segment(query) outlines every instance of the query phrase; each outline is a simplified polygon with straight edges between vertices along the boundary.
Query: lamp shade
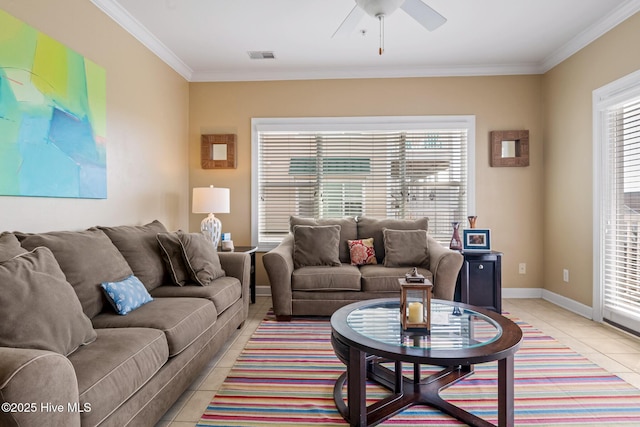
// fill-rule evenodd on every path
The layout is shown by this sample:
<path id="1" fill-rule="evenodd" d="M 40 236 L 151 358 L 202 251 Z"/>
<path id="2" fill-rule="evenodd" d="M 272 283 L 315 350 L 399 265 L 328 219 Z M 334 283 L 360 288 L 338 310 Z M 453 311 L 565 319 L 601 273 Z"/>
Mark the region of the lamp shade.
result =
<path id="1" fill-rule="evenodd" d="M 230 190 L 227 188 L 222 188 L 211 186 L 209 187 L 199 187 L 193 188 L 192 207 L 192 213 L 230 213 Z"/>

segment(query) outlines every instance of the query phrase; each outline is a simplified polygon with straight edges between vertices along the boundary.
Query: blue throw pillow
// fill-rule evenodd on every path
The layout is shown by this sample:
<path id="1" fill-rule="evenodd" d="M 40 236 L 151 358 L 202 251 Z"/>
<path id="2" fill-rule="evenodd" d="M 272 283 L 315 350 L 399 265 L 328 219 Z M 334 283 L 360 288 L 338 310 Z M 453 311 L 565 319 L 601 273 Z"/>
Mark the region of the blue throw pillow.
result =
<path id="1" fill-rule="evenodd" d="M 136 276 L 132 275 L 119 282 L 105 282 L 101 284 L 106 294 L 108 299 L 118 314 L 125 315 L 145 304 L 153 300 L 141 281 Z"/>

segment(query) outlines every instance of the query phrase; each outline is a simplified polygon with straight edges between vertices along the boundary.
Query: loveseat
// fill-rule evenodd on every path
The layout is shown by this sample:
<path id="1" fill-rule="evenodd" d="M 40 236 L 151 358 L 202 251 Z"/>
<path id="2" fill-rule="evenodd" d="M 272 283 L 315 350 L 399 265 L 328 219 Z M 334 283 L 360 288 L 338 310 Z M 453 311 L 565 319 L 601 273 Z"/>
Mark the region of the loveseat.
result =
<path id="1" fill-rule="evenodd" d="M 346 304 L 366 299 L 391 297 L 400 294 L 399 279 L 414 267 L 433 284 L 433 296 L 440 299 L 453 300 L 457 276 L 463 262 L 462 255 L 443 246 L 428 234 L 428 217 L 412 220 L 380 219 L 363 216 L 357 217 L 314 219 L 291 216 L 290 221 L 290 232 L 277 247 L 263 255 L 263 262 L 270 281 L 274 312 L 278 320 L 290 320 L 292 315 L 310 315 L 327 316 Z"/>
<path id="2" fill-rule="evenodd" d="M 250 259 L 245 253 L 216 253 L 200 233 L 169 232 L 159 221 L 140 226 L 96 227 L 81 231 L 62 231 L 34 234 L 14 232 L 0 234 L 0 374 L 0 426 L 58 426 L 62 427 L 93 426 L 153 426 L 187 388 L 235 330 L 241 326 L 248 316 Z"/>

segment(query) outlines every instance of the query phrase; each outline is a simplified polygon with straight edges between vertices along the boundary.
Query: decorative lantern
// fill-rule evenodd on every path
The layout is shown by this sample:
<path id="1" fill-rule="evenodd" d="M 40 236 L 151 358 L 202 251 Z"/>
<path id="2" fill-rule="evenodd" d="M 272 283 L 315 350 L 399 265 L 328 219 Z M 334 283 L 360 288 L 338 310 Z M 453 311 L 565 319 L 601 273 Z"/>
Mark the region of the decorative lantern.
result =
<path id="1" fill-rule="evenodd" d="M 401 289 L 400 306 L 402 330 L 405 331 L 430 333 L 431 319 L 431 296 L 433 284 L 427 281 L 424 283 L 410 283 L 403 279 L 399 279 Z"/>

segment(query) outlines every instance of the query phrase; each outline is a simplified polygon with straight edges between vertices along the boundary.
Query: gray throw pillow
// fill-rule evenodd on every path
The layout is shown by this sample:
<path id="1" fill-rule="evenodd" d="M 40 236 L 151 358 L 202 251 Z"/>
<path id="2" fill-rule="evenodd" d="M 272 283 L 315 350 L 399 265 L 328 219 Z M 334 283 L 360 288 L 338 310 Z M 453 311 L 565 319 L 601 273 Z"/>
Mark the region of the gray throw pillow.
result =
<path id="1" fill-rule="evenodd" d="M 16 256 L 28 252 L 23 248 L 22 248 L 17 238 L 14 234 L 7 232 L 3 232 L 0 236 L 0 262 L 3 262 L 12 258 Z"/>
<path id="2" fill-rule="evenodd" d="M 83 231 L 63 231 L 34 234 L 15 233 L 23 247 L 30 251 L 40 246 L 48 247 L 54 255 L 67 280 L 72 286 L 87 316 L 92 318 L 102 311 L 107 302 L 100 285 L 103 282 L 119 281 L 133 274 L 129 264 L 107 236 L 100 229 L 93 228 Z"/>
<path id="3" fill-rule="evenodd" d="M 293 228 L 294 244 L 293 255 L 294 267 L 299 268 L 307 266 L 341 266 L 339 255 L 340 225 L 320 226 L 295 225 Z"/>
<path id="4" fill-rule="evenodd" d="M 411 220 L 387 218 L 381 219 L 363 216 L 364 217 L 358 217 L 357 226 L 358 239 L 368 238 L 372 237 L 374 240 L 374 248 L 378 264 L 383 264 L 385 256 L 385 248 L 383 234 L 383 228 L 398 230 L 428 230 L 428 218 L 425 217 Z"/>
<path id="5" fill-rule="evenodd" d="M 163 284 L 165 280 L 165 276 L 166 272 L 156 237 L 157 233 L 166 233 L 168 229 L 160 222 L 155 219 L 153 222 L 140 226 L 98 227 L 104 231 L 121 253 L 131 267 L 133 273 L 145 286 L 147 290 L 151 290 Z"/>
<path id="6" fill-rule="evenodd" d="M 177 231 L 176 233 L 181 245 L 184 263 L 191 279 L 200 285 L 205 286 L 210 285 L 215 279 L 226 276 L 221 266 L 218 254 L 212 243 L 208 240 L 200 233 L 185 233 L 181 231 Z"/>
<path id="7" fill-rule="evenodd" d="M 184 260 L 183 249 L 179 237 L 177 233 L 159 233 L 156 237 L 161 251 L 162 257 L 165 262 L 173 283 L 179 286 L 184 286 L 188 281 L 190 277 L 189 272 Z"/>
<path id="8" fill-rule="evenodd" d="M 293 232 L 293 228 L 297 225 L 318 226 L 323 226 L 336 225 L 340 226 L 339 255 L 340 261 L 343 263 L 350 263 L 350 250 L 348 244 L 348 240 L 354 240 L 358 239 L 357 228 L 357 224 L 354 217 L 333 218 L 318 218 L 320 219 L 290 216 L 290 231 Z"/>
<path id="9" fill-rule="evenodd" d="M 0 346 L 48 350 L 67 356 L 80 346 L 94 341 L 97 335 L 83 309 L 72 287 L 67 281 L 51 251 L 45 247 L 41 247 L 15 257 L 0 264 L 0 339 Z"/>
<path id="10" fill-rule="evenodd" d="M 384 267 L 400 267 L 404 266 L 411 267 L 421 267 L 429 269 L 429 253 L 428 246 L 427 231 L 423 230 L 394 230 L 384 228 L 383 235 L 385 250 Z"/>

